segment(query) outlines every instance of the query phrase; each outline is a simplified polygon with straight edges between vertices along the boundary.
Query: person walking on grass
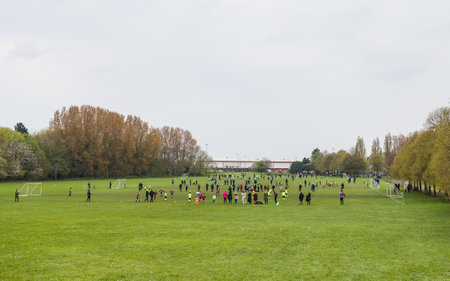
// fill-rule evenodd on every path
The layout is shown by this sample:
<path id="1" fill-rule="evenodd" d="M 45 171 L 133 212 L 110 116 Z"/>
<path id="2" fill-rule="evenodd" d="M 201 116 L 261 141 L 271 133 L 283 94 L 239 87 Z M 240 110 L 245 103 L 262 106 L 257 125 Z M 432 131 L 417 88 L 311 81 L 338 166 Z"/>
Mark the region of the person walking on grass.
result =
<path id="1" fill-rule="evenodd" d="M 69 187 L 69 192 L 68 196 L 71 197 L 72 193 L 72 189 L 73 188 Z"/>
<path id="2" fill-rule="evenodd" d="M 237 204 L 239 197 L 237 190 L 236 192 L 235 190 L 234 195 L 235 204 Z"/>
<path id="3" fill-rule="evenodd" d="M 16 189 L 15 194 L 15 202 L 19 202 L 19 193 L 18 189 Z"/>
<path id="4" fill-rule="evenodd" d="M 303 205 L 304 194 L 301 192 L 300 191 L 299 198 L 299 205 Z"/>
<path id="5" fill-rule="evenodd" d="M 227 199 L 228 195 L 226 191 L 224 191 L 223 195 L 223 199 L 225 205 L 227 203 Z"/>
<path id="6" fill-rule="evenodd" d="M 152 189 L 150 189 L 149 194 L 150 198 L 150 202 L 153 202 L 154 192 Z"/>
<path id="7" fill-rule="evenodd" d="M 86 202 L 90 202 L 91 198 L 91 191 L 89 186 L 87 193 L 87 197 Z"/>
<path id="8" fill-rule="evenodd" d="M 188 196 L 188 202 L 190 205 L 192 197 L 191 191 L 189 191 Z"/>
<path id="9" fill-rule="evenodd" d="M 277 206 L 279 204 L 277 200 L 278 194 L 274 189 L 274 201 Z"/>
<path id="10" fill-rule="evenodd" d="M 241 196 L 242 204 L 245 205 L 246 201 L 246 193 L 241 191 Z"/>
<path id="11" fill-rule="evenodd" d="M 252 195 L 251 191 L 249 191 L 247 197 L 247 201 L 249 205 L 251 205 L 252 199 Z"/>
<path id="12" fill-rule="evenodd" d="M 344 194 L 343 189 L 342 189 L 339 194 L 340 201 L 340 205 L 343 205 L 344 203 Z"/>
<path id="13" fill-rule="evenodd" d="M 309 191 L 307 195 L 306 194 L 306 199 L 307 205 L 311 205 L 311 194 Z"/>
<path id="14" fill-rule="evenodd" d="M 212 198 L 212 204 L 215 204 L 216 199 L 216 195 L 213 195 Z"/>
<path id="15" fill-rule="evenodd" d="M 232 199 L 233 195 L 232 196 L 231 188 L 228 192 L 228 200 L 230 205 L 232 203 Z"/>
<path id="16" fill-rule="evenodd" d="M 265 191 L 264 194 L 264 203 L 267 204 L 268 204 L 268 201 L 269 199 L 267 191 Z"/>
<path id="17" fill-rule="evenodd" d="M 138 190 L 136 197 L 136 202 L 140 202 L 140 193 Z"/>

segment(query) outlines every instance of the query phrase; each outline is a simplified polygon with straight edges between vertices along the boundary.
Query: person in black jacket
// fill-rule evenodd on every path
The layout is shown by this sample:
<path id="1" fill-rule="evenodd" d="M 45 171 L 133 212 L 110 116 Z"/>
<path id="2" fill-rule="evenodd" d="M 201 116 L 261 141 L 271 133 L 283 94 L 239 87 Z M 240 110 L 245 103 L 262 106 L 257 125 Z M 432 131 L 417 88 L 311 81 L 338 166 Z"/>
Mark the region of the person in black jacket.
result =
<path id="1" fill-rule="evenodd" d="M 311 194 L 309 191 L 307 195 L 306 194 L 306 199 L 307 205 L 308 205 L 312 204 L 310 203 L 311 199 Z"/>
<path id="2" fill-rule="evenodd" d="M 149 194 L 150 196 L 150 202 L 153 202 L 154 192 L 153 190 L 150 190 Z"/>
<path id="3" fill-rule="evenodd" d="M 87 197 L 86 202 L 90 201 L 88 202 L 90 202 L 91 196 L 91 191 L 89 186 L 87 193 Z"/>
<path id="4" fill-rule="evenodd" d="M 278 194 L 275 190 L 274 193 L 274 200 L 275 204 L 278 204 L 277 199 Z"/>
<path id="5" fill-rule="evenodd" d="M 299 205 L 303 205 L 304 194 L 301 192 L 300 191 L 299 198 Z"/>
<path id="6" fill-rule="evenodd" d="M 255 205 L 258 199 L 258 195 L 257 192 L 254 192 L 253 199 L 254 199 L 254 203 Z"/>
<path id="7" fill-rule="evenodd" d="M 251 192 L 249 192 L 247 198 L 248 203 L 251 204 L 252 199 L 252 195 Z"/>

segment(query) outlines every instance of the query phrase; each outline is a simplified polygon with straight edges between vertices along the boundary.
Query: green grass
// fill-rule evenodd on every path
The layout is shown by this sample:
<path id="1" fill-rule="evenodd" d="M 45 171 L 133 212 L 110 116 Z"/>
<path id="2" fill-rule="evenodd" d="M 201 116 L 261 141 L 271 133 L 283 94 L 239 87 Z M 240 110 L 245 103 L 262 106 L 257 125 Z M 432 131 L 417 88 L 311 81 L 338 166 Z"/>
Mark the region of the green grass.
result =
<path id="1" fill-rule="evenodd" d="M 171 189 L 170 178 L 128 180 L 127 189 L 107 190 L 108 180 L 90 180 L 95 187 L 91 203 L 85 203 L 87 181 L 48 181 L 43 184 L 43 197 L 21 197 L 19 203 L 14 203 L 14 191 L 21 183 L 0 183 L 0 280 L 393 280 L 450 280 L 450 205 L 446 201 L 415 193 L 405 194 L 405 205 L 390 199 L 379 192 L 366 188 L 361 179 L 355 184 L 346 184 L 346 198 L 344 207 L 339 205 L 338 188 L 319 188 L 313 194 L 311 206 L 298 206 L 298 179 L 291 186 L 288 200 L 284 201 L 279 196 L 280 206 L 275 206 L 272 199 L 269 205 L 224 205 L 220 195 L 217 205 L 211 205 L 211 192 L 207 192 L 207 204 L 187 204 L 187 193 L 178 191 L 178 178 L 175 182 L 175 200 L 163 201 L 159 194 L 155 203 L 134 203 L 138 182 L 150 183 L 154 189 Z M 74 189 L 72 198 L 67 197 L 69 185 Z M 203 190 L 207 178 L 199 178 Z"/>

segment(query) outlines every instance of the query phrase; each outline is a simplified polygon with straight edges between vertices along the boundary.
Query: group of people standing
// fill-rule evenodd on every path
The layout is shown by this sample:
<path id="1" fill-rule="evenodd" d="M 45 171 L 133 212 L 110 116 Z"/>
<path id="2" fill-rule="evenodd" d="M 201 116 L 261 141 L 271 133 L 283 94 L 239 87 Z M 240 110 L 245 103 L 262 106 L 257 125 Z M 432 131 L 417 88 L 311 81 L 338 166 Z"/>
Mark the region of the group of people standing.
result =
<path id="1" fill-rule="evenodd" d="M 223 203 L 226 204 L 237 204 L 240 198 L 242 204 L 269 204 L 269 199 L 273 196 L 274 204 L 279 205 L 277 188 L 278 184 L 272 185 L 270 189 L 267 185 L 263 185 L 255 179 L 252 183 L 248 178 L 245 185 L 240 184 L 236 185 L 234 178 L 230 179 L 225 179 L 227 183 L 232 184 L 222 193 Z M 215 204 L 218 196 L 220 195 L 220 186 L 217 182 L 217 179 L 211 179 L 210 177 L 211 184 L 205 183 L 206 191 L 214 192 L 216 188 L 216 192 L 212 196 L 212 203 Z M 201 186 L 197 180 L 189 180 L 190 185 L 194 184 L 197 188 L 195 195 L 195 203 L 206 203 L 206 193 L 201 193 Z M 299 188 L 299 205 L 303 205 L 303 201 L 306 201 L 306 205 L 311 205 L 311 192 L 308 192 L 305 196 L 302 190 L 302 186 L 300 183 Z M 156 200 L 158 192 L 145 186 L 145 201 L 149 202 L 153 202 Z M 288 182 L 288 177 L 285 181 L 285 186 L 280 182 L 279 186 L 283 201 L 288 198 L 288 191 L 289 187 Z M 343 205 L 345 196 L 344 183 L 342 183 L 339 195 L 341 205 Z M 179 184 L 180 192 L 185 184 L 186 187 L 186 191 L 188 191 L 189 186 L 186 179 L 181 179 L 181 183 Z M 86 202 L 90 202 L 92 193 L 90 183 L 88 183 L 88 186 Z M 140 183 L 135 202 L 140 202 L 140 193 L 144 186 Z M 168 196 L 164 189 L 159 189 L 160 196 L 167 200 Z M 192 199 L 192 194 L 190 190 L 188 193 L 188 203 L 191 203 Z M 170 195 L 172 199 L 174 196 L 173 186 L 170 190 Z M 16 189 L 15 200 L 18 201 L 19 193 Z M 72 188 L 69 188 L 69 198 L 72 194 Z M 311 186 L 311 191 L 315 191 L 313 183 Z M 260 201 L 259 194 L 262 193 L 262 201 Z M 305 186 L 310 185 L 305 179 Z M 172 185 L 174 185 L 174 179 L 172 179 Z"/>

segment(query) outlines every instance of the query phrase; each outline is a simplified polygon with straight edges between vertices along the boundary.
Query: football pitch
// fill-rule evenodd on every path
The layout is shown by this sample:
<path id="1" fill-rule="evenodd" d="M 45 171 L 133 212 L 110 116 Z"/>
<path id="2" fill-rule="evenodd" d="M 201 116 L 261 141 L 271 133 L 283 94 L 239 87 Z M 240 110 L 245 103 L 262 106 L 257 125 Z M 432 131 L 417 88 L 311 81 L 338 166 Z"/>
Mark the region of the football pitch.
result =
<path id="1" fill-rule="evenodd" d="M 180 177 L 172 184 L 172 178 L 127 179 L 127 189 L 109 189 L 109 180 L 44 181 L 42 197 L 20 197 L 19 203 L 14 203 L 14 191 L 23 183 L 0 183 L 0 280 L 450 280 L 450 204 L 441 198 L 435 198 L 414 192 L 406 193 L 404 205 L 399 199 L 391 199 L 383 195 L 384 183 L 379 191 L 368 188 L 361 178 L 349 185 L 345 179 L 317 177 L 306 181 L 323 183 L 312 194 L 311 206 L 298 204 L 298 187 L 305 179 L 289 180 L 289 197 L 284 201 L 280 193 L 278 197 L 279 205 L 275 205 L 272 197 L 267 205 L 248 205 L 223 203 L 222 193 L 228 186 L 219 181 L 221 192 L 215 204 L 211 203 L 212 191 L 206 192 L 206 202 L 195 206 L 195 199 L 189 205 L 187 192 L 179 190 Z M 141 203 L 135 202 L 139 181 L 157 190 L 164 189 L 168 195 L 167 201 L 158 193 L 155 203 L 144 202 L 145 192 L 141 191 Z M 346 194 L 344 206 L 339 203 L 339 187 L 321 187 L 325 180 L 344 182 Z M 206 177 L 191 177 L 198 180 L 204 193 L 206 183 L 212 184 Z M 92 186 L 92 202 L 85 202 L 88 181 Z M 197 188 L 190 185 L 193 199 Z M 175 190 L 174 198 L 169 197 L 171 187 Z M 68 197 L 68 188 L 72 187 L 72 197 Z M 309 186 L 301 189 L 306 196 Z M 258 199 L 263 202 L 262 191 Z M 240 184 L 244 181 L 237 179 L 235 183 Z"/>

